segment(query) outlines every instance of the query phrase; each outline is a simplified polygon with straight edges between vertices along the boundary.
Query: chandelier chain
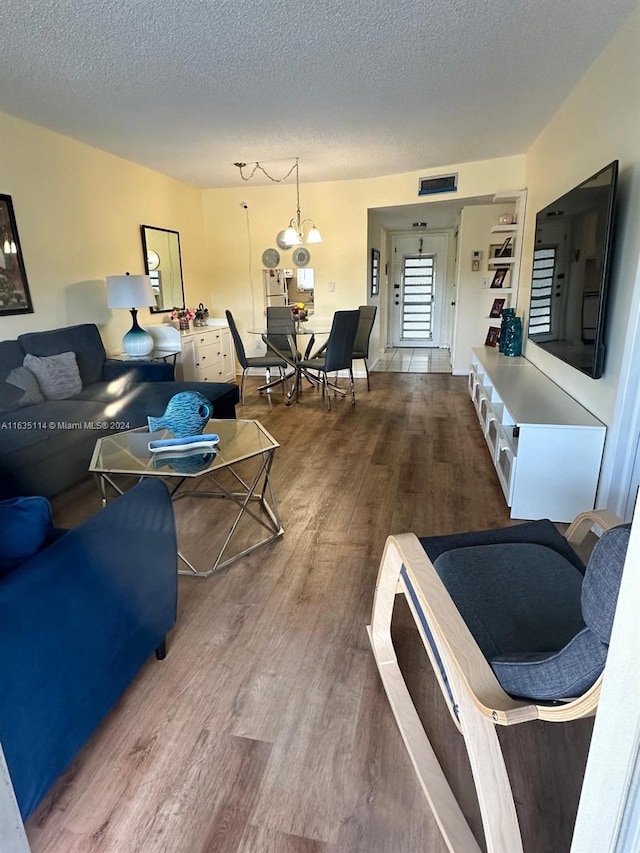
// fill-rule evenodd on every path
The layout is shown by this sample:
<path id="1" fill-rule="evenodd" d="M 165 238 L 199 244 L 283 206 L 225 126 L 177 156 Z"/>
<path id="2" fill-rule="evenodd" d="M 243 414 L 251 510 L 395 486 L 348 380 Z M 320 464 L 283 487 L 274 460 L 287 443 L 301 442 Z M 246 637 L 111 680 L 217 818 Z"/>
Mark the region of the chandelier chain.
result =
<path id="1" fill-rule="evenodd" d="M 245 181 L 250 181 L 258 170 L 261 172 L 271 181 L 275 183 L 279 183 L 285 181 L 293 172 L 298 170 L 298 158 L 296 158 L 294 163 L 286 174 L 280 178 L 273 177 L 257 160 L 253 165 L 251 172 L 246 177 L 242 170 L 247 167 L 247 163 L 234 163 L 239 169 L 241 178 Z"/>

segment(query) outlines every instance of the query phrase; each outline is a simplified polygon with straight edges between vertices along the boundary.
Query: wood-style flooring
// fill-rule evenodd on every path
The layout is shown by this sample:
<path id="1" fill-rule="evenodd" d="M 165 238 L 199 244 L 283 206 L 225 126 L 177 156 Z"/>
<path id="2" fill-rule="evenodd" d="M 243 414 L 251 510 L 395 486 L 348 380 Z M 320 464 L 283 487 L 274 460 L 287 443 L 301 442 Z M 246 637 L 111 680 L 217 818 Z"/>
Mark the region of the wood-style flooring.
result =
<path id="1" fill-rule="evenodd" d="M 179 618 L 164 662 L 152 658 L 26 826 L 33 853 L 442 853 L 446 850 L 415 776 L 379 680 L 366 635 L 379 560 L 387 534 L 408 531 L 433 534 L 511 524 L 463 378 L 448 375 L 373 374 L 370 394 L 363 379 L 356 382 L 357 406 L 339 398 L 327 414 L 317 393 L 306 388 L 300 404 L 285 408 L 281 394 L 259 396 L 252 378 L 239 417 L 258 418 L 279 442 L 272 478 L 286 534 L 207 580 L 180 578 Z M 501 732 L 528 853 L 568 852 L 592 724 L 584 721 L 560 726 L 533 722 Z M 452 726 L 405 604 L 399 600 L 393 622 L 399 657 L 423 720 L 479 840 L 483 834 L 462 738 Z M 221 501 L 177 503 L 182 543 L 190 554 L 207 554 L 224 512 Z M 57 523 L 71 527 L 100 508 L 95 485 L 89 480 L 53 502 Z"/>

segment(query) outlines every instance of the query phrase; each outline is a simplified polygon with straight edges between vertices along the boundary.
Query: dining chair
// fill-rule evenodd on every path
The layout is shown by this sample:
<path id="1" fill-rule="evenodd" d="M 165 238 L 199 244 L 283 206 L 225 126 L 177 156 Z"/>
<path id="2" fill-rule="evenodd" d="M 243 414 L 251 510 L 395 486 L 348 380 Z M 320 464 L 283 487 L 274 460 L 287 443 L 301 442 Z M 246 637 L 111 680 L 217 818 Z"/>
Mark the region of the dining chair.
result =
<path id="1" fill-rule="evenodd" d="M 267 381 L 266 385 L 259 387 L 259 392 L 272 386 L 270 370 L 275 367 L 279 370 L 284 392 L 284 384 L 286 373 L 287 362 L 277 356 L 272 354 L 259 357 L 247 357 L 245 349 L 236 324 L 232 314 L 228 309 L 225 313 L 234 343 L 237 358 L 242 368 L 242 374 L 240 394 L 240 401 L 244 405 L 244 391 L 247 373 L 250 368 L 261 368 L 266 370 L 267 374 Z"/>
<path id="2" fill-rule="evenodd" d="M 463 736 L 479 804 L 487 853 L 522 853 L 523 849 L 515 803 L 496 728 L 537 720 L 561 723 L 592 715 L 596 712 L 630 532 L 610 511 L 602 510 L 581 513 L 562 535 L 548 519 L 500 529 L 423 538 L 407 532 L 387 539 L 378 575 L 369 635 L 381 678 L 415 771 L 450 852 L 480 853 L 481 849 L 445 776 L 408 691 L 394 651 L 391 623 L 396 595 L 404 594 L 454 725 Z M 575 549 L 594 527 L 604 531 L 585 566 Z"/>
<path id="3" fill-rule="evenodd" d="M 292 361 L 299 361 L 303 356 L 297 349 L 294 319 L 289 306 L 268 306 L 267 310 L 267 333 L 264 339 L 268 349 L 273 352 L 278 350 L 287 354 L 291 353 Z"/>
<path id="4" fill-rule="evenodd" d="M 329 337 L 326 343 L 319 352 L 309 358 L 302 359 L 299 363 L 299 368 L 306 371 L 315 371 L 322 377 L 323 395 L 326 400 L 327 411 L 331 410 L 330 395 L 331 390 L 344 396 L 348 393 L 337 385 L 328 381 L 328 374 L 342 370 L 347 370 L 349 374 L 352 405 L 355 405 L 355 396 L 352 365 L 352 353 L 360 315 L 359 310 L 335 311 Z"/>
<path id="5" fill-rule="evenodd" d="M 370 391 L 370 377 L 367 360 L 369 356 L 369 342 L 377 311 L 377 307 L 372 305 L 364 305 L 359 307 L 360 315 L 352 356 L 352 360 L 364 359 L 367 383 L 367 390 Z"/>

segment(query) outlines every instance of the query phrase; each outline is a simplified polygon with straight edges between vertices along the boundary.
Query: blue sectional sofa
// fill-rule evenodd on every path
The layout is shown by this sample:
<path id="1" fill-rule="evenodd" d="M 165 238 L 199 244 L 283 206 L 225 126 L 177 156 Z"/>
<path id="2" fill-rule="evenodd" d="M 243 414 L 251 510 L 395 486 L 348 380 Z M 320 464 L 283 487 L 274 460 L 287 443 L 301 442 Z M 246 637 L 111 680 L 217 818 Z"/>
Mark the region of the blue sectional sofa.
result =
<path id="1" fill-rule="evenodd" d="M 203 382 L 174 382 L 172 365 L 161 363 L 124 362 L 108 359 L 97 327 L 91 323 L 48 331 L 23 334 L 15 340 L 0 342 L 0 499 L 17 495 L 40 495 L 51 497 L 86 477 L 91 456 L 97 438 L 111 432 L 145 425 L 147 415 L 161 415 L 169 399 L 181 390 L 196 390 L 211 400 L 216 418 L 234 418 L 239 392 L 236 384 Z M 80 391 L 64 399 L 45 399 L 33 403 L 25 391 L 7 380 L 14 380 L 27 355 L 46 358 L 69 352 L 75 353 L 82 387 Z"/>
<path id="2" fill-rule="evenodd" d="M 0 504 L 0 536 L 5 545 L 0 558 L 0 670 L 3 679 L 0 694 L 0 739 L 22 817 L 27 818 L 85 743 L 154 651 L 163 658 L 165 637 L 176 621 L 177 583 L 177 548 L 173 513 L 168 490 L 161 481 L 148 479 L 134 486 L 80 526 L 68 532 L 53 530 L 47 501 L 36 497 Z"/>

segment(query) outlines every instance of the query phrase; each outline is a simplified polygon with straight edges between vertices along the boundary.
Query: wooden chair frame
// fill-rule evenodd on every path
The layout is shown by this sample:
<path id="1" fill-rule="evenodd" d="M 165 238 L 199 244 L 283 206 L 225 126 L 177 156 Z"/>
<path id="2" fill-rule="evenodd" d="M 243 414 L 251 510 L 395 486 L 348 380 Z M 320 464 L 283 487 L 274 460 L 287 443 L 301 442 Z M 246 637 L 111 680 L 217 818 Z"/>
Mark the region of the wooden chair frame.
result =
<path id="1" fill-rule="evenodd" d="M 495 727 L 513 725 L 537 719 L 553 722 L 564 722 L 595 714 L 603 676 L 584 694 L 561 705 L 547 706 L 514 699 L 504 692 L 415 534 L 401 534 L 387 539 L 379 570 L 369 635 L 375 658 L 385 690 L 418 778 L 450 853 L 480 853 L 481 849 L 472 833 L 442 770 L 416 711 L 397 662 L 391 635 L 391 621 L 396 593 L 405 596 L 454 723 L 463 736 L 469 758 L 478 799 L 488 853 L 522 853 L 523 847 L 512 791 Z M 612 513 L 604 510 L 581 513 L 563 534 L 569 543 L 579 544 L 596 525 L 603 531 L 621 522 Z M 445 672 L 448 684 L 443 679 L 441 665 Z"/>

